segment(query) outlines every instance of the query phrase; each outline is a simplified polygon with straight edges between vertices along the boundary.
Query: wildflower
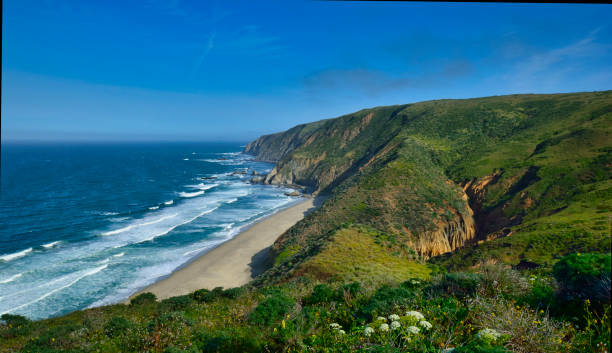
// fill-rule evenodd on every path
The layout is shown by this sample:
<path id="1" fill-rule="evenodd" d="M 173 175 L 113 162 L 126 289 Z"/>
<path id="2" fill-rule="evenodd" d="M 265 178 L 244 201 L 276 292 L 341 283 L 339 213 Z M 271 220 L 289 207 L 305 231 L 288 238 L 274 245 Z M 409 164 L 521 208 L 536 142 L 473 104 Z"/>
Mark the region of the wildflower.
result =
<path id="1" fill-rule="evenodd" d="M 339 333 L 337 334 L 344 335 L 345 333 L 345 331 L 341 329 L 340 329 L 336 331 Z"/>
<path id="2" fill-rule="evenodd" d="M 390 328 L 393 330 L 394 330 L 398 329 L 401 326 L 399 322 L 398 321 L 394 321 L 390 324 Z"/>
<path id="3" fill-rule="evenodd" d="M 407 326 L 407 331 L 408 331 L 413 334 L 417 334 L 421 331 L 420 330 L 418 327 L 414 326 L 409 326 L 408 328 Z"/>
<path id="4" fill-rule="evenodd" d="M 389 325 L 385 323 L 384 323 L 380 325 L 379 328 L 381 331 L 385 332 L 389 331 Z"/>
<path id="5" fill-rule="evenodd" d="M 409 316 L 414 318 L 418 320 L 419 321 L 425 319 L 423 314 L 417 311 L 408 311 L 407 313 L 406 311 L 406 316 Z"/>
<path id="6" fill-rule="evenodd" d="M 482 329 L 476 334 L 476 338 L 489 343 L 496 341 L 501 335 L 500 333 L 493 329 L 485 328 L 483 329 Z"/>
<path id="7" fill-rule="evenodd" d="M 285 320 L 282 320 L 281 325 L 284 330 L 286 327 L 286 325 Z"/>
<path id="8" fill-rule="evenodd" d="M 374 333 L 374 329 L 370 327 L 366 327 L 364 330 L 364 334 L 367 338 L 368 337 L 373 333 Z"/>
<path id="9" fill-rule="evenodd" d="M 424 327 L 422 328 L 428 329 L 432 328 L 432 324 L 429 322 L 425 320 L 422 320 L 418 322 L 419 326 Z"/>
<path id="10" fill-rule="evenodd" d="M 392 314 L 388 317 L 390 321 L 398 321 L 400 320 L 400 316 L 396 314 Z"/>
<path id="11" fill-rule="evenodd" d="M 382 322 L 386 322 L 388 320 L 384 317 L 380 316 L 376 318 L 375 322 L 382 321 Z"/>
<path id="12" fill-rule="evenodd" d="M 341 325 L 340 325 L 336 323 L 333 323 L 329 325 L 331 329 L 336 329 L 336 330 L 341 328 Z"/>

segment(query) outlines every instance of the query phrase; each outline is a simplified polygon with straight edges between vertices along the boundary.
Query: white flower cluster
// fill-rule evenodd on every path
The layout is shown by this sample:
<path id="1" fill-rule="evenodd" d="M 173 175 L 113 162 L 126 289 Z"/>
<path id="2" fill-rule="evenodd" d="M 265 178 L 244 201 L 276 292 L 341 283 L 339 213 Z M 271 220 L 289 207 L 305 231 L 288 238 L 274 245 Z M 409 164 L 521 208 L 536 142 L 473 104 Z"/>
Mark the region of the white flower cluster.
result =
<path id="1" fill-rule="evenodd" d="M 400 316 L 396 314 L 392 314 L 388 316 L 389 320 L 393 322 L 394 321 L 398 321 L 400 320 Z"/>
<path id="2" fill-rule="evenodd" d="M 413 334 L 417 334 L 421 331 L 420 330 L 418 327 L 414 326 L 409 326 L 408 328 L 407 326 L 407 331 L 408 331 Z"/>
<path id="3" fill-rule="evenodd" d="M 425 319 L 423 314 L 417 311 L 408 311 L 407 313 L 406 311 L 406 316 L 412 317 L 416 319 L 418 321 L 423 320 Z"/>
<path id="4" fill-rule="evenodd" d="M 500 333 L 493 329 L 485 328 L 483 329 L 482 329 L 476 334 L 476 338 L 488 342 L 493 342 L 497 340 L 501 335 Z"/>
<path id="5" fill-rule="evenodd" d="M 397 330 L 404 326 L 407 332 L 413 334 L 419 334 L 422 329 L 427 330 L 432 329 L 432 324 L 426 320 L 423 314 L 417 311 L 408 311 L 404 317 L 397 314 L 390 314 L 387 318 L 380 316 L 373 320 L 364 330 L 364 335 L 368 337 L 374 333 L 376 327 L 380 332 L 385 332 Z"/>
<path id="6" fill-rule="evenodd" d="M 337 333 L 341 335 L 345 334 L 345 331 L 341 329 L 341 325 L 340 325 L 336 323 L 333 323 L 329 325 L 331 329 L 336 331 Z"/>

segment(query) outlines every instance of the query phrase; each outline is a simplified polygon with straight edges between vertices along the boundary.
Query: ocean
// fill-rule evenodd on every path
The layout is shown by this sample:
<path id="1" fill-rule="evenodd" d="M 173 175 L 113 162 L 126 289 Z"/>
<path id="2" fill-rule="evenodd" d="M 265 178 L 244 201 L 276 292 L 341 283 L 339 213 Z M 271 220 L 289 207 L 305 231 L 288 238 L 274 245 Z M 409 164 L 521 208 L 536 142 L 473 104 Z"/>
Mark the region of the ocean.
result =
<path id="1" fill-rule="evenodd" d="M 256 221 L 296 202 L 299 198 L 286 196 L 287 188 L 249 183 L 252 172 L 267 173 L 273 164 L 254 161 L 252 157 L 241 153 L 243 146 L 238 143 L 116 143 L 107 144 L 3 144 L 1 154 L 0 213 L 0 313 L 20 314 L 32 319 L 54 317 L 74 310 L 120 302 L 140 289 L 167 275 L 201 254 L 230 239 Z"/>

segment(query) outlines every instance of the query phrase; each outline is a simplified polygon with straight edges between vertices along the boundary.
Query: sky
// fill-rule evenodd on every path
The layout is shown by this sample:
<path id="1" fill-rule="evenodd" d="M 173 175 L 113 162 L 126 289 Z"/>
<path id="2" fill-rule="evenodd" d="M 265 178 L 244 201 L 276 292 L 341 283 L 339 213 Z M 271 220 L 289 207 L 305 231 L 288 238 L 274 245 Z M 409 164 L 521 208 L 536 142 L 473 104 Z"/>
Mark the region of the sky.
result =
<path id="1" fill-rule="evenodd" d="M 106 1 L 3 0 L 2 19 L 2 141 L 249 141 L 263 134 L 282 131 L 301 123 L 339 116 L 370 107 L 447 98 L 464 98 L 521 93 L 546 93 L 612 90 L 612 5 L 545 4 L 517 4 L 309 1 L 184 1 L 180 0 Z"/>

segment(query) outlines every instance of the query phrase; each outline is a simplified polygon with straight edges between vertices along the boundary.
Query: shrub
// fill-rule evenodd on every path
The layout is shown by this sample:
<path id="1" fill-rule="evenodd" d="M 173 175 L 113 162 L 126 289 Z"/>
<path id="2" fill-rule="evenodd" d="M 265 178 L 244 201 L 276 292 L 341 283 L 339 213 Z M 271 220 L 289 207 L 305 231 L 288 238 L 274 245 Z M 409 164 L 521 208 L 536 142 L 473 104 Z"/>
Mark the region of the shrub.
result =
<path id="1" fill-rule="evenodd" d="M 23 335 L 29 334 L 31 331 L 31 321 L 23 316 L 10 314 L 3 314 L 0 318 L 0 320 L 4 321 L 6 327 L 0 331 L 0 337 L 8 338 Z"/>
<path id="2" fill-rule="evenodd" d="M 442 294 L 454 296 L 461 298 L 474 295 L 475 294 L 482 279 L 480 275 L 474 273 L 456 272 L 444 275 L 433 282 L 431 288 L 435 294 Z"/>
<path id="3" fill-rule="evenodd" d="M 246 336 L 240 332 L 232 331 L 228 332 L 224 331 L 220 332 L 211 332 L 205 331 L 197 335 L 195 340 L 198 347 L 203 353 L 214 352 L 261 352 L 262 350 L 261 344 L 253 336 L 255 335 Z"/>
<path id="4" fill-rule="evenodd" d="M 561 299 L 569 301 L 577 299 L 581 300 L 588 299 L 599 305 L 610 302 L 610 286 L 611 254 L 605 254 L 589 253 L 585 254 L 576 253 L 565 256 L 553 266 L 553 274 L 559 283 Z"/>
<path id="5" fill-rule="evenodd" d="M 245 289 L 241 287 L 234 287 L 236 288 L 232 288 L 224 290 L 221 295 L 226 298 L 235 299 L 237 298 L 245 292 Z"/>
<path id="6" fill-rule="evenodd" d="M 117 337 L 124 333 L 128 329 L 131 327 L 131 323 L 127 319 L 123 317 L 113 317 L 108 321 L 104 327 L 104 332 L 109 338 Z"/>
<path id="7" fill-rule="evenodd" d="M 236 298 L 240 293 L 237 291 L 241 288 L 235 288 L 229 289 L 224 292 L 222 287 L 216 287 L 211 291 L 207 289 L 200 289 L 194 292 L 191 296 L 196 301 L 205 303 L 209 303 L 213 301 L 222 296 L 231 297 L 231 295 L 236 295 Z M 225 295 L 226 291 L 229 294 Z M 238 292 L 238 294 L 235 293 Z"/>
<path id="8" fill-rule="evenodd" d="M 196 347 L 192 346 L 189 348 L 185 350 L 179 348 L 175 346 L 169 346 L 171 347 L 167 347 L 165 351 L 164 349 L 164 353 L 198 353 L 200 352 Z"/>
<path id="9" fill-rule="evenodd" d="M 525 295 L 529 292 L 530 288 L 528 281 L 517 271 L 504 264 L 492 262 L 489 262 L 480 264 L 477 270 L 481 280 L 478 289 L 479 294 L 492 297 L 500 295 L 509 298 L 516 298 Z"/>
<path id="10" fill-rule="evenodd" d="M 193 302 L 192 298 L 190 296 L 185 295 L 181 296 L 178 296 L 165 299 L 160 303 L 170 310 L 174 311 L 177 310 L 182 310 L 188 308 Z"/>
<path id="11" fill-rule="evenodd" d="M 311 305 L 321 303 L 326 303 L 331 301 L 335 298 L 335 294 L 333 289 L 329 286 L 325 284 L 319 284 L 314 287 L 312 294 L 308 296 L 303 299 L 303 303 L 306 305 Z"/>
<path id="12" fill-rule="evenodd" d="M 267 325 L 278 320 L 292 308 L 296 304 L 292 299 L 281 294 L 277 294 L 271 296 L 259 304 L 253 311 L 250 316 L 250 320 L 255 323 Z"/>
<path id="13" fill-rule="evenodd" d="M 149 292 L 145 292 L 131 299 L 130 304 L 133 305 L 140 305 L 145 304 L 152 303 L 156 302 L 157 298 L 154 294 Z"/>
<path id="14" fill-rule="evenodd" d="M 471 303 L 470 320 L 480 327 L 493 329 L 506 336 L 504 345 L 513 352 L 522 353 L 543 353 L 564 352 L 568 350 L 565 339 L 568 335 L 568 328 L 549 318 L 543 311 L 538 312 L 527 307 L 517 306 L 502 298 L 490 298 L 476 297 Z"/>
<path id="15" fill-rule="evenodd" d="M 377 290 L 367 303 L 361 307 L 359 316 L 367 320 L 370 320 L 378 314 L 383 314 L 391 311 L 397 306 L 403 305 L 407 303 L 416 296 L 414 292 L 406 288 L 402 287 L 397 288 L 388 286 L 383 286 Z"/>

